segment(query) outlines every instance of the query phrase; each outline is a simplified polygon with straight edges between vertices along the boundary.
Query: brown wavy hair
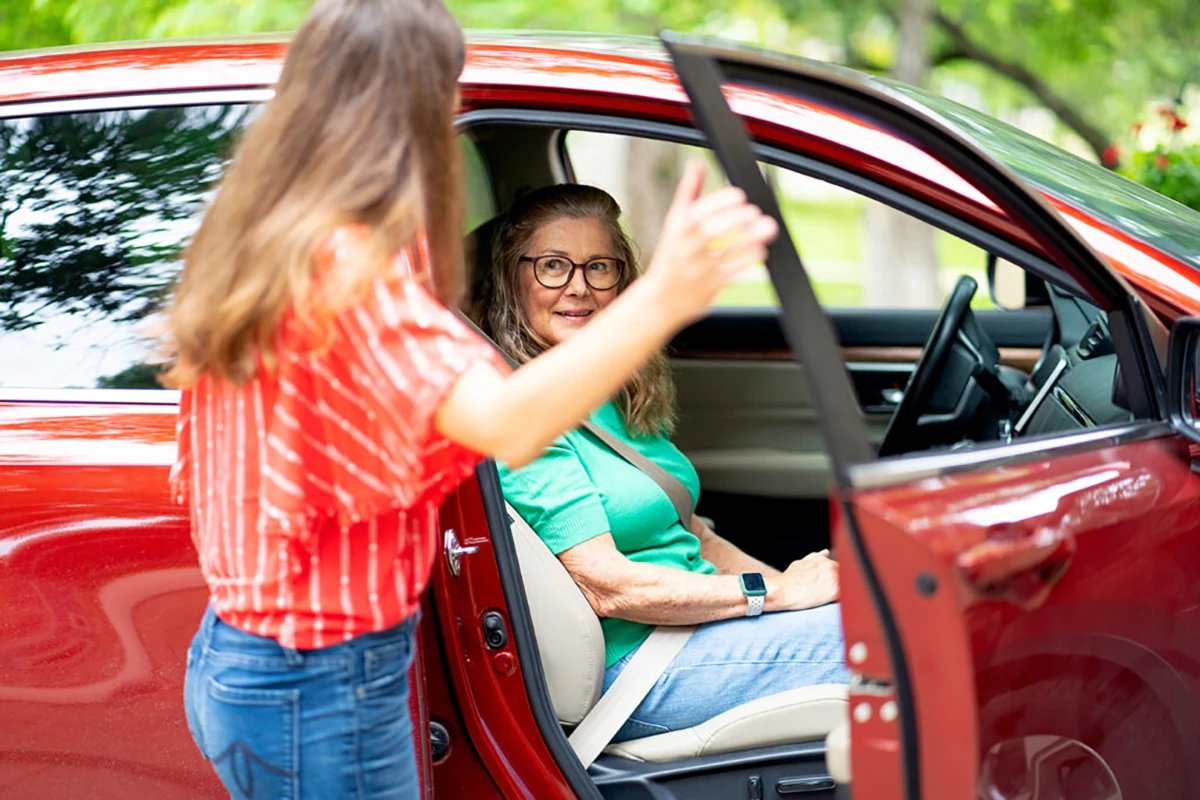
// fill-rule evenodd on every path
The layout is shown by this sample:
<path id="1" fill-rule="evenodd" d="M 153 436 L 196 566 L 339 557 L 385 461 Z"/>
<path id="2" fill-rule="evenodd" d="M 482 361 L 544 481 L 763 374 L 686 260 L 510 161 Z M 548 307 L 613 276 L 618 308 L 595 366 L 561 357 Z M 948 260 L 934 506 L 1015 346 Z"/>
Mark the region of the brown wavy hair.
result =
<path id="1" fill-rule="evenodd" d="M 536 190 L 518 199 L 496 231 L 493 246 L 493 276 L 486 306 L 485 327 L 496 342 L 518 364 L 523 364 L 552 346 L 536 333 L 529 324 L 520 295 L 519 270 L 530 241 L 538 229 L 557 218 L 596 219 L 605 226 L 611 237 L 615 256 L 625 261 L 626 268 L 617 287 L 618 292 L 624 291 L 640 273 L 636 250 L 630 238 L 620 224 L 620 207 L 612 196 L 597 187 L 577 184 L 558 184 Z M 674 385 L 665 353 L 658 353 L 623 388 L 615 400 L 627 428 L 633 435 L 670 435 L 674 430 L 676 418 Z"/>
<path id="2" fill-rule="evenodd" d="M 322 280 L 322 309 L 331 314 L 353 301 L 375 277 L 389 275 L 391 259 L 422 231 L 428 236 L 432 290 L 443 303 L 456 306 L 464 283 L 461 244 L 462 169 L 453 124 L 465 51 L 462 30 L 440 0 L 317 0 L 292 41 L 273 97 L 246 132 L 190 246 L 166 321 L 166 348 L 174 363 L 163 382 L 186 387 L 204 374 L 214 374 L 240 384 L 254 377 L 260 360 L 273 369 L 275 332 L 291 306 L 304 306 L 312 284 L 314 252 L 338 225 L 354 223 L 367 228 L 366 256 L 357 267 Z"/>

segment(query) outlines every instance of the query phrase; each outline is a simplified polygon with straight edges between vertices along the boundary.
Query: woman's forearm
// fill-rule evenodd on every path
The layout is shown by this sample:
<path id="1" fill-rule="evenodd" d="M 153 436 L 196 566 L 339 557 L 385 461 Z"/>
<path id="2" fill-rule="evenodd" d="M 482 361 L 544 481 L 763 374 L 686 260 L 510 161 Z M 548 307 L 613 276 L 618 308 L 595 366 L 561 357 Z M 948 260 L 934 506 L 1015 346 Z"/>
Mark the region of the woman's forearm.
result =
<path id="1" fill-rule="evenodd" d="M 748 604 L 736 575 L 700 574 L 674 568 L 631 562 L 617 575 L 596 576 L 574 570 L 568 560 L 563 561 L 598 615 L 655 625 L 687 625 L 745 616 Z"/>
<path id="2" fill-rule="evenodd" d="M 467 371 L 450 391 L 436 415 L 435 424 L 442 435 L 515 467 L 528 463 L 558 436 L 579 424 L 591 411 L 611 398 L 637 369 L 666 344 L 674 324 L 655 309 L 655 292 L 643 280 L 635 283 L 574 337 L 538 356 L 509 376 L 501 376 L 485 364 Z"/>

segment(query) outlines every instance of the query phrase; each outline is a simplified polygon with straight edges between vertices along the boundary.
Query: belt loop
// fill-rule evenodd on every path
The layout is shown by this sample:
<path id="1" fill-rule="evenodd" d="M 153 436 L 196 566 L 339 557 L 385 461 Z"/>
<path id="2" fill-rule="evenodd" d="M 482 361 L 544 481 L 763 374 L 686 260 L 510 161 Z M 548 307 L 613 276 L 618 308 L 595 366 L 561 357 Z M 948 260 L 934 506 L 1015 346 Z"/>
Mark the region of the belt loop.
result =
<path id="1" fill-rule="evenodd" d="M 281 648 L 287 663 L 290 667 L 302 667 L 305 660 L 304 654 L 300 651 L 296 649 L 288 648 Z"/>
<path id="2" fill-rule="evenodd" d="M 214 609 L 210 602 L 207 606 L 201 622 L 201 633 L 202 641 L 205 651 L 211 648 L 212 635 L 217 619 Z"/>

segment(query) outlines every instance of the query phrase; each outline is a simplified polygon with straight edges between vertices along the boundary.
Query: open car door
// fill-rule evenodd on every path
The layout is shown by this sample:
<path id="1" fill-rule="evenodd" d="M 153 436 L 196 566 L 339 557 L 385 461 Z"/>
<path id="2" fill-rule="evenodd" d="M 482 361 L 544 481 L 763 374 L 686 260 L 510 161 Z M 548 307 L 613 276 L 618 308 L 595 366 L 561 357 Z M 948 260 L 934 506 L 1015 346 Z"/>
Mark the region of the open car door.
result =
<path id="1" fill-rule="evenodd" d="M 667 33 L 663 36 L 696 117 L 732 182 L 780 223 L 781 234 L 770 250 L 768 269 L 781 302 L 784 332 L 805 373 L 834 473 L 834 546 L 841 565 L 843 617 L 851 677 L 849 736 L 853 795 L 862 799 L 1200 797 L 1200 776 L 1187 753 L 1197 735 L 1200 646 L 1194 632 L 1200 605 L 1200 479 L 1193 472 L 1188 440 L 1164 421 L 1162 363 L 1145 313 L 1136 295 L 1040 197 L 965 136 L 931 113 L 864 81 L 804 68 L 804 63 Z M 849 113 L 933 156 L 993 204 L 1106 313 L 1133 422 L 1080 429 L 1067 434 L 880 459 L 872 448 L 828 318 L 819 305 L 771 190 L 756 165 L 748 134 L 722 95 L 726 84 L 790 95 Z"/>

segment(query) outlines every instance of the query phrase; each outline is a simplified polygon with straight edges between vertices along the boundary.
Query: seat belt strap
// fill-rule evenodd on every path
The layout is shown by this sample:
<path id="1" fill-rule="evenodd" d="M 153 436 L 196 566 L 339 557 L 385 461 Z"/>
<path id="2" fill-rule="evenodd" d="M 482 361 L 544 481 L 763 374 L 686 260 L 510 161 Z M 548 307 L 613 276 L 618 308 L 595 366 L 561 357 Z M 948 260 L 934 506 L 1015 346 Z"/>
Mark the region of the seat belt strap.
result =
<path id="1" fill-rule="evenodd" d="M 678 517 L 684 528 L 690 531 L 693 512 L 693 499 L 685 485 L 664 469 L 612 434 L 589 420 L 584 420 L 582 427 L 596 437 L 625 460 L 651 478 L 666 494 L 675 508 Z"/>
<path id="2" fill-rule="evenodd" d="M 585 769 L 591 765 L 636 709 L 692 635 L 695 626 L 660 626 L 655 628 L 634 654 L 615 681 L 569 736 L 568 741 Z"/>

